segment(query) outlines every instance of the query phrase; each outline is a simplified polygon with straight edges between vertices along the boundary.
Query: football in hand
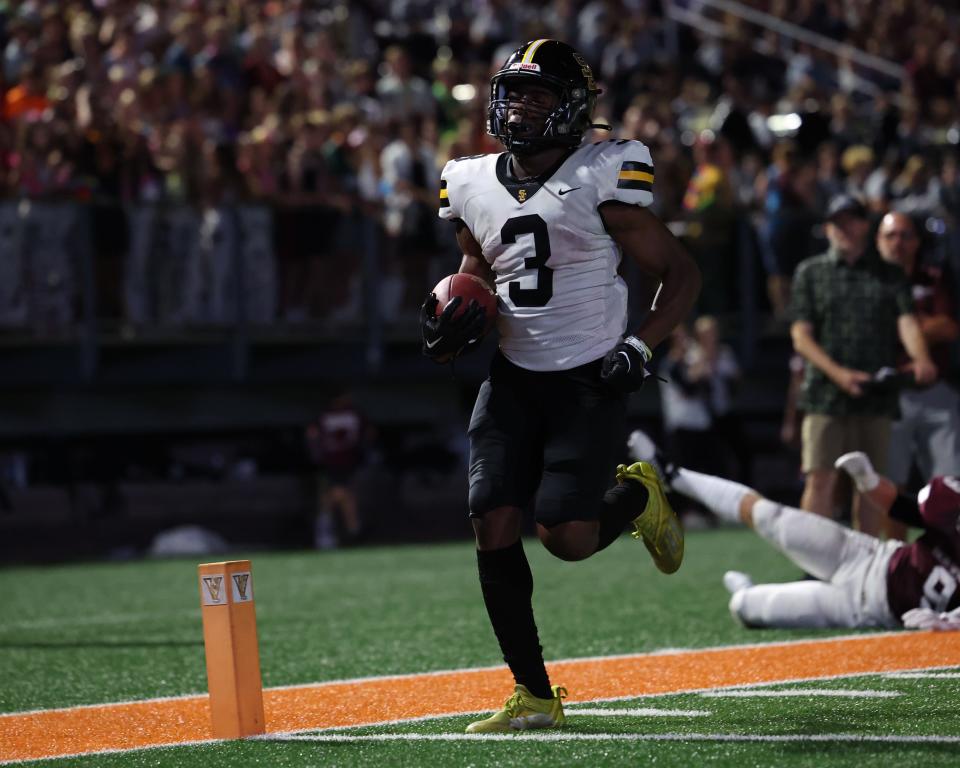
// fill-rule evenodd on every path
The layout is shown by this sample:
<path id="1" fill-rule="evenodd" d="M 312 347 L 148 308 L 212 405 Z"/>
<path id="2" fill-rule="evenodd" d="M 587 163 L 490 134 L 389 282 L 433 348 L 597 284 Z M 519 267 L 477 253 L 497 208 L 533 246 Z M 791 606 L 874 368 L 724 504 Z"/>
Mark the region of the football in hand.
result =
<path id="1" fill-rule="evenodd" d="M 438 301 L 436 315 L 440 314 L 449 301 L 458 296 L 462 297 L 462 302 L 455 312 L 454 317 L 458 316 L 464 312 L 471 300 L 475 300 L 484 310 L 485 316 L 484 334 L 488 333 L 495 325 L 497 313 L 497 297 L 485 281 L 474 275 L 466 273 L 456 273 L 443 278 L 433 289 Z"/>

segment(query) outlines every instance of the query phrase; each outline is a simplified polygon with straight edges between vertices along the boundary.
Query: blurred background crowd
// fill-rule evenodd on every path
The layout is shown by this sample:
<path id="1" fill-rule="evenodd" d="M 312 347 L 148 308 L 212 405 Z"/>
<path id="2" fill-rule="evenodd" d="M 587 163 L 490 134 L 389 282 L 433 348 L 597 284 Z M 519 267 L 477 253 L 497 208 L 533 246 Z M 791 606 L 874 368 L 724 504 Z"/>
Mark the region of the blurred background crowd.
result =
<path id="1" fill-rule="evenodd" d="M 358 296 L 349 306 L 349 277 L 361 269 L 355 217 L 380 225 L 387 241 L 382 260 L 400 283 L 392 287 L 391 307 L 409 306 L 422 291 L 431 259 L 449 239 L 432 216 L 439 168 L 451 157 L 498 150 L 484 132 L 489 75 L 519 41 L 549 36 L 568 40 L 584 53 L 605 89 L 598 111 L 617 137 L 641 139 L 651 147 L 657 168 L 657 211 L 666 221 L 677 222 L 707 273 L 704 311 L 729 312 L 738 299 L 737 218 L 747 216 L 758 239 L 766 301 L 781 315 L 793 266 L 812 251 L 827 199 L 841 188 L 863 194 L 877 213 L 891 208 L 922 216 L 931 235 L 954 230 L 960 204 L 957 149 L 960 144 L 960 20 L 952 4 L 893 0 L 848 2 L 755 0 L 749 3 L 635 0 L 557 1 L 532 4 L 501 2 L 288 2 L 95 0 L 84 2 L 25 1 L 0 3 L 0 100 L 0 197 L 11 200 L 96 202 L 116 209 L 98 218 L 93 236 L 97 253 L 137 250 L 121 237 L 138 206 L 188 206 L 201 213 L 226 204 L 255 203 L 268 206 L 273 217 L 269 290 L 277 297 L 262 309 L 264 321 L 358 312 Z M 145 316 L 144 299 L 109 283 L 108 275 L 149 268 L 123 262 L 100 274 L 106 283 L 101 314 L 132 319 L 176 319 L 176 313 Z"/>
<path id="2" fill-rule="evenodd" d="M 543 2 L 424 0 L 203 0 L 0 0 L 0 330 L 36 338 L 72 337 L 80 328 L 130 338 L 158 327 L 309 326 L 321 333 L 351 329 L 380 346 L 394 333 L 414 344 L 416 309 L 426 289 L 458 263 L 451 231 L 435 218 L 439 168 L 450 158 L 501 150 L 484 132 L 490 75 L 510 51 L 526 40 L 556 36 L 582 51 L 603 89 L 596 116 L 613 129 L 587 138 L 637 138 L 650 146 L 656 167 L 655 211 L 684 240 L 706 277 L 697 312 L 715 318 L 700 330 L 727 339 L 748 369 L 765 365 L 760 336 L 787 332 L 791 275 L 799 261 L 826 248 L 822 224 L 829 198 L 844 191 L 863 197 L 875 217 L 892 210 L 911 214 L 923 235 L 927 257 L 954 266 L 960 257 L 960 11 L 955 3 L 924 0 L 554 0 Z M 782 348 L 766 363 L 788 376 Z M 86 378 L 96 381 L 94 354 Z"/>

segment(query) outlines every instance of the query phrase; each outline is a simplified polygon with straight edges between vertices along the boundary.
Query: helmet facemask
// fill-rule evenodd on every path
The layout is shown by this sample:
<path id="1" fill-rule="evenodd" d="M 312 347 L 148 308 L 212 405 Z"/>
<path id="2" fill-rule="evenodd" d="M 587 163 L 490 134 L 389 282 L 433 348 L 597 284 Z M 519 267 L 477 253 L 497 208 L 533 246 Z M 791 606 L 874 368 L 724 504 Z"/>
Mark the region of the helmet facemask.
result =
<path id="1" fill-rule="evenodd" d="M 488 112 L 488 132 L 515 154 L 532 154 L 552 147 L 575 147 L 579 145 L 586 130 L 590 125 L 590 117 L 597 94 L 581 87 L 572 87 L 563 81 L 537 73 L 500 72 L 491 80 L 491 94 Z M 526 82 L 548 89 L 558 96 L 557 106 L 547 112 L 524 99 L 521 104 L 525 115 L 519 126 L 528 126 L 530 120 L 543 121 L 539 134 L 517 129 L 518 124 L 509 120 L 512 103 L 515 107 L 520 100 L 511 100 L 507 94 Z"/>

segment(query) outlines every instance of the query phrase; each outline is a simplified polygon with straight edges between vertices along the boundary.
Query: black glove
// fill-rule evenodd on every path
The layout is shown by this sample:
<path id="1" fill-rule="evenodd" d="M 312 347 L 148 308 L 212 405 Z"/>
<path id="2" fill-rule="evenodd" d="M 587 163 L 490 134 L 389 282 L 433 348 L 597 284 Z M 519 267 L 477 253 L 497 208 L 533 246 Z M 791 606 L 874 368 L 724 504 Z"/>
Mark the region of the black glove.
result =
<path id="1" fill-rule="evenodd" d="M 603 359 L 601 370 L 601 379 L 613 388 L 624 394 L 638 390 L 643 384 L 646 378 L 652 375 L 645 367 L 652 355 L 646 344 L 634 336 L 628 336 L 610 351 Z"/>
<path id="2" fill-rule="evenodd" d="M 476 300 L 471 300 L 464 312 L 457 317 L 452 317 L 464 299 L 458 295 L 447 303 L 440 315 L 435 316 L 438 300 L 434 293 L 430 293 L 420 309 L 420 320 L 423 354 L 437 362 L 444 362 L 459 355 L 482 338 L 485 324 L 485 311 Z"/>

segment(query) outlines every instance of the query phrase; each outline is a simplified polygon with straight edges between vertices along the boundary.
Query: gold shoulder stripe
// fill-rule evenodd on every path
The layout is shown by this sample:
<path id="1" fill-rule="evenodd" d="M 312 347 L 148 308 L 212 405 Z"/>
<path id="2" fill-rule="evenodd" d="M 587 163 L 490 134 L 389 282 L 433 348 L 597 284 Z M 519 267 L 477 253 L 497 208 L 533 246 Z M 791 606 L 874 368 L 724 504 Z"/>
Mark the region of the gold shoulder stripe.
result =
<path id="1" fill-rule="evenodd" d="M 448 190 L 444 188 L 440 190 L 439 195 L 440 199 L 444 199 L 448 198 Z"/>
<path id="2" fill-rule="evenodd" d="M 619 179 L 648 182 L 653 184 L 654 176 L 652 173 L 637 171 L 621 170 L 618 176 Z"/>

